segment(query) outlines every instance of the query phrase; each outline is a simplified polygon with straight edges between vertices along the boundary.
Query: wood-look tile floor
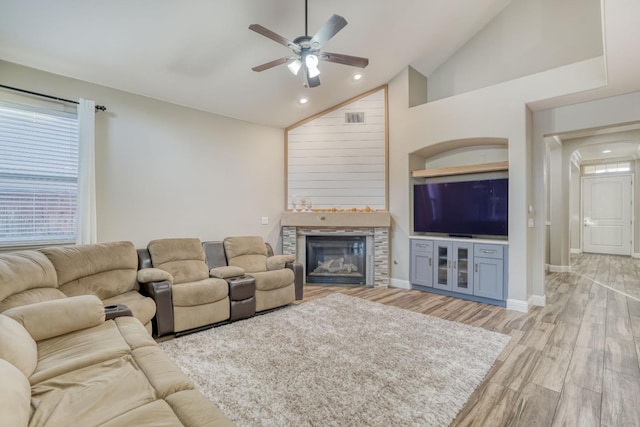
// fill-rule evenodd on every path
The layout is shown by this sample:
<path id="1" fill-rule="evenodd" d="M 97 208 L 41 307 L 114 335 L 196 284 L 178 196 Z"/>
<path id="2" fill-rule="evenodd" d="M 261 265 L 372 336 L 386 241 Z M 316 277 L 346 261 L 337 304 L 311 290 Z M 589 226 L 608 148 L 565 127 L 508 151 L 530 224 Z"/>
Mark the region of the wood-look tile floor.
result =
<path id="1" fill-rule="evenodd" d="M 546 307 L 533 307 L 528 314 L 413 290 L 306 285 L 303 302 L 337 292 L 358 297 L 488 329 L 510 335 L 512 339 L 483 381 L 454 420 L 452 426 L 597 426 L 605 427 L 640 426 L 640 260 L 624 257 L 583 254 L 572 257 L 572 273 L 551 273 L 546 276 Z"/>

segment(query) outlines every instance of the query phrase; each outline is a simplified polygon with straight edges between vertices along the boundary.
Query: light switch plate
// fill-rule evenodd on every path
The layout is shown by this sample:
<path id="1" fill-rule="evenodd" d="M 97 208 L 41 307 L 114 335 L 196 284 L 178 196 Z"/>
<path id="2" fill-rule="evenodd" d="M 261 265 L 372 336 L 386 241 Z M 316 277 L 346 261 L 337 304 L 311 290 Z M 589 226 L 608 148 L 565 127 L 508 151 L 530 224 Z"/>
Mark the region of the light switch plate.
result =
<path id="1" fill-rule="evenodd" d="M 261 224 L 264 225 L 268 225 L 269 222 L 269 218 L 265 216 L 264 215 L 261 219 Z"/>

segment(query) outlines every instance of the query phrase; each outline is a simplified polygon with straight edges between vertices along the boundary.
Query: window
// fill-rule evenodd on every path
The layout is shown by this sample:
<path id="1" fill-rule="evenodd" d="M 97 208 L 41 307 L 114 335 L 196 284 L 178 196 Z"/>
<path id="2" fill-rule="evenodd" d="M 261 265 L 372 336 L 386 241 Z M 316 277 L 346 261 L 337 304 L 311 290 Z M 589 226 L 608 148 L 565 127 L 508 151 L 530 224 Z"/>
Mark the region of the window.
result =
<path id="1" fill-rule="evenodd" d="M 622 173 L 631 171 L 631 167 L 630 162 L 621 162 L 619 163 L 602 164 L 594 165 L 589 165 L 584 167 L 583 172 L 584 175 L 598 174 L 613 173 Z"/>
<path id="2" fill-rule="evenodd" d="M 60 243 L 71 243 L 75 241 L 78 182 L 78 117 L 73 114 L 12 104 L 0 103 L 0 246 L 24 246 Z"/>

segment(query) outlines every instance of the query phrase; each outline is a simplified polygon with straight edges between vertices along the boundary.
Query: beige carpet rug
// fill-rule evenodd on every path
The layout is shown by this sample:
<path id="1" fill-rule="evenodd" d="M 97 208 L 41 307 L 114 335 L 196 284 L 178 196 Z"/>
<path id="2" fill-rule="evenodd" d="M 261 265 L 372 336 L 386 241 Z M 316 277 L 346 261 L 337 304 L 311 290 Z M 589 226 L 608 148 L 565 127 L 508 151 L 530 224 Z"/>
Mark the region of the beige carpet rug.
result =
<path id="1" fill-rule="evenodd" d="M 511 337 L 505 335 L 353 297 L 336 294 L 330 296 L 159 344 L 208 397 L 218 405 L 224 413 L 241 426 L 448 426 L 484 377 Z"/>

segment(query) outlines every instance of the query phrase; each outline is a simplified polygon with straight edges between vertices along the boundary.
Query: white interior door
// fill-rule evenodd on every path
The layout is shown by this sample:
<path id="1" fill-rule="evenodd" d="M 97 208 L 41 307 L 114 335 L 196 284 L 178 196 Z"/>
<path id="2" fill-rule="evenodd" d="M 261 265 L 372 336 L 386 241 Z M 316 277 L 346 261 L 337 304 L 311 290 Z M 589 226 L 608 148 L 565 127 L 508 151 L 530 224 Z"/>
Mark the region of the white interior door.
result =
<path id="1" fill-rule="evenodd" d="M 582 178 L 583 224 L 583 251 L 593 253 L 623 255 L 631 255 L 632 228 L 631 223 L 633 204 L 631 185 L 632 175 L 614 175 L 612 176 L 602 176 L 586 177 Z"/>

